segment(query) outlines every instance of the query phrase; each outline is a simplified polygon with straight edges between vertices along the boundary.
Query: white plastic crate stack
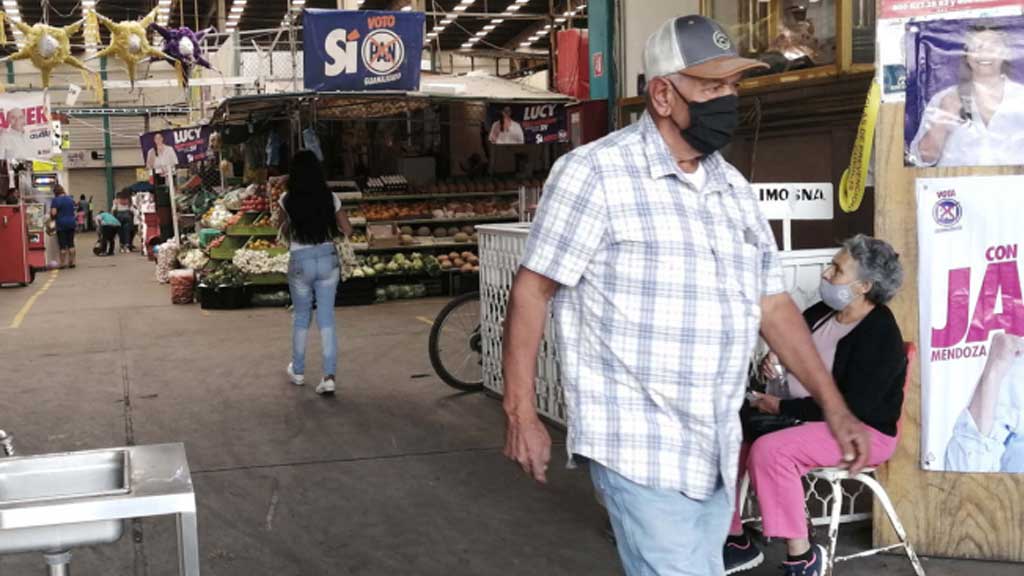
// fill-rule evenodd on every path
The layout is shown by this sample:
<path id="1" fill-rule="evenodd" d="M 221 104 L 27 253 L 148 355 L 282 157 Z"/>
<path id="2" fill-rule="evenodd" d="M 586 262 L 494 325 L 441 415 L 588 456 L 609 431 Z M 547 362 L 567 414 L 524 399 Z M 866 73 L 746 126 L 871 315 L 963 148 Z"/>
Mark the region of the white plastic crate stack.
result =
<path id="1" fill-rule="evenodd" d="M 502 332 L 510 289 L 524 249 L 529 230 L 529 224 L 518 223 L 478 226 L 480 256 L 481 326 L 484 350 L 483 355 L 484 387 L 498 394 L 503 394 L 503 387 L 501 363 L 502 353 Z M 540 414 L 564 426 L 566 422 L 564 395 L 560 381 L 552 318 L 549 314 L 547 327 L 538 357 L 538 366 L 536 384 L 537 406 Z"/>

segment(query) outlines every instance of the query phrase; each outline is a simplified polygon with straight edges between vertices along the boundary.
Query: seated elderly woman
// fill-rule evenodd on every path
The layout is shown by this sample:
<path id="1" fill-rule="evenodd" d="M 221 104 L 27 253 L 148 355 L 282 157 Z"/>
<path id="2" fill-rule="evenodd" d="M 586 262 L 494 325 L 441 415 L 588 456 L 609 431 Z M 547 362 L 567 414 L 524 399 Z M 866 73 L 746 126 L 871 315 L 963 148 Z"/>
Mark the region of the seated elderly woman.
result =
<path id="1" fill-rule="evenodd" d="M 884 241 L 860 235 L 845 241 L 822 276 L 819 291 L 823 301 L 805 310 L 804 317 L 812 331 L 813 342 L 853 414 L 869 427 L 872 439 L 869 465 L 881 464 L 891 456 L 897 444 L 897 423 L 901 414 L 907 362 L 901 332 L 887 304 L 902 284 L 903 271 L 896 252 Z M 788 375 L 779 396 L 768 394 L 753 395 L 749 403 L 760 412 L 788 416 L 799 424 L 761 436 L 741 449 L 740 479 L 747 470 L 758 498 L 765 537 L 787 539 L 788 559 L 783 566 L 785 576 L 799 576 L 824 573 L 826 549 L 809 543 L 801 477 L 813 468 L 838 465 L 843 457 L 824 420 L 822 411 L 795 377 Z M 727 575 L 752 568 L 763 562 L 763 554 L 742 530 L 738 504 L 724 552 Z M 771 359 L 762 362 L 762 371 L 773 372 Z M 781 379 L 782 374 L 769 374 Z"/>

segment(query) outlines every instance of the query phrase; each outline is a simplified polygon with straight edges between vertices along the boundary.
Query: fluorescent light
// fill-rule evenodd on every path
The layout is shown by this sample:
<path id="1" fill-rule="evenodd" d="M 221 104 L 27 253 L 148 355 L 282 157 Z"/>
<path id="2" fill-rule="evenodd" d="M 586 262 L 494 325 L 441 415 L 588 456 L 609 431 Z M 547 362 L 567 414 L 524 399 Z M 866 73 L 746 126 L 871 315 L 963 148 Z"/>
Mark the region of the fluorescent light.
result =
<path id="1" fill-rule="evenodd" d="M 302 6 L 306 4 L 306 0 L 292 0 L 293 7 L 294 6 Z M 237 2 L 235 5 L 238 6 Z"/>
<path id="2" fill-rule="evenodd" d="M 492 19 L 491 22 L 491 24 L 497 25 L 503 23 L 504 21 L 504 19 Z"/>
<path id="3" fill-rule="evenodd" d="M 468 5 L 458 5 L 453 8 L 454 11 L 458 12 L 462 12 L 466 11 L 469 7 Z"/>
<path id="4" fill-rule="evenodd" d="M 407 12 L 412 10 L 412 6 L 411 5 L 407 5 L 402 8 L 401 7 L 401 11 L 405 11 Z"/>
<path id="5" fill-rule="evenodd" d="M 475 36 L 479 38 L 482 38 L 486 36 L 488 32 L 484 31 L 479 31 L 481 32 L 477 32 Z"/>
<path id="6" fill-rule="evenodd" d="M 515 4 L 520 5 L 522 5 L 527 3 L 531 0 L 515 0 Z"/>
<path id="7" fill-rule="evenodd" d="M 524 47 L 524 48 L 532 46 L 532 42 L 526 41 L 520 43 L 520 47 Z"/>
<path id="8" fill-rule="evenodd" d="M 485 25 L 483 28 L 484 31 L 491 31 L 495 29 L 495 25 L 491 24 L 489 25 Z"/>
<path id="9" fill-rule="evenodd" d="M 241 15 L 242 14 L 235 13 L 231 14 L 230 14 L 228 18 L 228 22 L 231 23 L 232 21 L 236 21 L 240 19 Z"/>
<path id="10" fill-rule="evenodd" d="M 555 23 L 560 24 L 564 23 L 567 19 L 563 17 L 559 17 L 554 20 Z"/>
<path id="11" fill-rule="evenodd" d="M 231 13 L 240 13 L 244 11 L 244 7 L 238 6 L 233 6 L 229 9 Z"/>
<path id="12" fill-rule="evenodd" d="M 469 6 L 475 2 L 475 0 L 461 0 L 460 4 Z"/>
<path id="13" fill-rule="evenodd" d="M 432 30 L 432 33 L 439 33 L 445 30 L 447 28 L 444 26 L 437 25 L 439 26 L 435 26 Z"/>
<path id="14" fill-rule="evenodd" d="M 456 18 L 452 16 L 448 16 L 450 17 L 447 17 L 441 21 L 441 24 L 446 25 L 450 24 L 455 21 Z"/>
<path id="15" fill-rule="evenodd" d="M 466 42 L 461 45 L 462 48 L 465 49 L 471 48 L 473 45 L 474 44 L 470 42 Z"/>
<path id="16" fill-rule="evenodd" d="M 431 33 L 426 34 L 426 38 L 431 39 L 435 38 L 437 37 L 437 33 L 433 32 L 429 32 Z"/>

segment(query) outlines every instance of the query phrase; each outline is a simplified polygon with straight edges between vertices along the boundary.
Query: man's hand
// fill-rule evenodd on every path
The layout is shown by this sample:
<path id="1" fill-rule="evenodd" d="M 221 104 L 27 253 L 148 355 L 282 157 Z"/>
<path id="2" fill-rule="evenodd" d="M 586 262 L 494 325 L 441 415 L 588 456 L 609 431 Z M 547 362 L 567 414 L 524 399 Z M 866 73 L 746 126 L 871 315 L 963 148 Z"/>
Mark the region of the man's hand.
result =
<path id="1" fill-rule="evenodd" d="M 871 446 L 871 437 L 866 425 L 859 420 L 844 406 L 840 409 L 824 411 L 826 421 L 843 455 L 843 459 L 840 467 L 848 470 L 852 476 L 858 473 L 869 463 Z"/>
<path id="2" fill-rule="evenodd" d="M 518 463 L 527 474 L 531 476 L 538 482 L 543 484 L 547 483 L 546 474 L 551 454 L 551 440 L 548 431 L 537 415 L 535 411 L 524 411 L 524 413 L 508 413 L 507 420 L 506 441 L 504 451 L 506 457 Z"/>

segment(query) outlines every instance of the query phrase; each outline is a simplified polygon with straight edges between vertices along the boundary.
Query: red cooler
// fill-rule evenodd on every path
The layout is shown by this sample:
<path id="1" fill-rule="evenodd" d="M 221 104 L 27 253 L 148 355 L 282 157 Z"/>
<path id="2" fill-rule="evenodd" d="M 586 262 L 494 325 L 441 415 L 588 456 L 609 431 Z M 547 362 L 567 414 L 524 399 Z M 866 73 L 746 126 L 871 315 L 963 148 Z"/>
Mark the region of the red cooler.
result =
<path id="1" fill-rule="evenodd" d="M 30 271 L 28 259 L 28 243 L 25 213 L 24 207 L 19 204 L 9 206 L 0 206 L 0 284 L 15 284 L 28 285 L 32 280 L 32 275 Z"/>

